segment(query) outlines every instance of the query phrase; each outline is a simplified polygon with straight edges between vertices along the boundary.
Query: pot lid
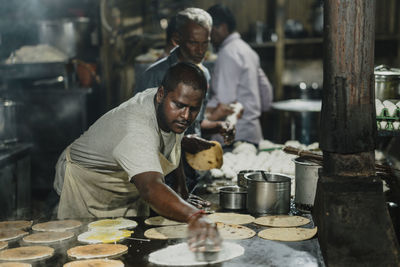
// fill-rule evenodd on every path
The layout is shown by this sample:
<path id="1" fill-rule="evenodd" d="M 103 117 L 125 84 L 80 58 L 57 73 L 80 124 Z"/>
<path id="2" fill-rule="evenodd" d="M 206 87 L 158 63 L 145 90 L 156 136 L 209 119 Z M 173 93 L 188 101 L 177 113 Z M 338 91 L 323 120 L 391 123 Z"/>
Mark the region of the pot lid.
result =
<path id="1" fill-rule="evenodd" d="M 278 110 L 290 111 L 297 112 L 320 112 L 321 110 L 322 101 L 320 100 L 295 99 L 290 99 L 292 100 L 288 100 L 280 101 L 272 103 L 272 108 Z"/>
<path id="2" fill-rule="evenodd" d="M 400 76 L 400 69 L 396 68 L 391 68 L 386 65 L 380 65 L 376 67 L 375 66 L 374 73 L 375 75 L 382 76 Z"/>

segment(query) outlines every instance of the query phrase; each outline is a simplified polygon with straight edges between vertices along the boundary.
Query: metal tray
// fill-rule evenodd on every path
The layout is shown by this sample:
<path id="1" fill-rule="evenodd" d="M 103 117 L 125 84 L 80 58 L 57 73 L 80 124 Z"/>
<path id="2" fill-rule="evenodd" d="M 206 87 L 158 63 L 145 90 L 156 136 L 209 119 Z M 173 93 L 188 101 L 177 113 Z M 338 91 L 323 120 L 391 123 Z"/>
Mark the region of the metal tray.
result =
<path id="1" fill-rule="evenodd" d="M 6 80 L 19 79 L 39 79 L 43 78 L 54 77 L 62 75 L 65 75 L 66 71 L 66 66 L 67 62 L 45 62 L 41 63 L 22 63 L 8 64 L 0 63 L 0 77 Z"/>

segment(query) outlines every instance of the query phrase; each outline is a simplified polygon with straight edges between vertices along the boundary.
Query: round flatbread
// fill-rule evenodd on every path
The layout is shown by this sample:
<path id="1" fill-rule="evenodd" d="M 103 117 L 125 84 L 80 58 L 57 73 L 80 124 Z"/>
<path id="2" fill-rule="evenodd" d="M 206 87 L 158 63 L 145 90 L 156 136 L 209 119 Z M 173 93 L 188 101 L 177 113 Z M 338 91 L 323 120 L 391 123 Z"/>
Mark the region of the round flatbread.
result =
<path id="1" fill-rule="evenodd" d="M 171 220 L 163 217 L 161 216 L 156 216 L 154 217 L 148 218 L 144 221 L 146 225 L 159 226 L 166 226 L 175 225 L 186 224 L 181 222 Z"/>
<path id="2" fill-rule="evenodd" d="M 15 229 L 19 229 L 24 230 L 30 228 L 32 225 L 33 221 L 17 220 L 15 221 L 6 221 L 0 222 L 0 231 L 7 230 Z"/>
<path id="3" fill-rule="evenodd" d="M 77 246 L 72 248 L 67 251 L 68 256 L 73 258 L 80 259 L 86 259 L 103 258 L 108 257 L 106 258 L 116 257 L 120 256 L 128 251 L 128 247 L 126 245 L 118 244 L 92 244 L 90 245 Z"/>
<path id="4" fill-rule="evenodd" d="M 280 241 L 301 241 L 311 239 L 317 232 L 317 227 L 311 229 L 305 228 L 300 228 L 294 227 L 296 228 L 271 228 L 263 230 L 258 233 L 258 236 L 264 239 Z"/>
<path id="5" fill-rule="evenodd" d="M 191 154 L 186 152 L 185 155 L 188 163 L 193 169 L 198 170 L 208 170 L 216 168 L 218 169 L 222 167 L 223 161 L 223 151 L 221 145 L 216 141 L 211 141 L 215 145 L 209 148 L 210 149 L 203 150 L 195 154 Z"/>
<path id="6" fill-rule="evenodd" d="M 168 226 L 152 228 L 145 231 L 144 235 L 146 238 L 153 239 L 159 239 L 163 240 L 170 239 L 175 239 L 186 238 L 187 236 L 187 226 L 186 224 L 184 225 L 180 225 Z"/>
<path id="7" fill-rule="evenodd" d="M 229 224 L 228 224 L 217 222 L 216 224 L 219 232 L 221 236 L 224 240 L 236 240 L 247 239 L 252 237 L 256 235 L 256 232 L 249 228 L 241 225 Z"/>
<path id="8" fill-rule="evenodd" d="M 60 232 L 75 229 L 81 226 L 83 224 L 79 221 L 75 220 L 59 220 L 55 221 L 51 221 L 43 223 L 36 224 L 32 226 L 32 229 L 36 231 L 53 231 Z"/>
<path id="9" fill-rule="evenodd" d="M 257 224 L 264 226 L 277 227 L 295 227 L 305 225 L 309 223 L 310 219 L 303 217 L 299 216 L 279 215 L 273 215 L 269 216 L 265 216 L 257 218 L 254 222 Z"/>
<path id="10" fill-rule="evenodd" d="M 11 230 L 0 231 L 0 241 L 8 241 L 8 242 L 16 240 L 28 234 L 29 233 L 18 229 L 13 229 Z"/>
<path id="11" fill-rule="evenodd" d="M 134 231 L 125 230 L 112 229 L 108 230 L 94 230 L 88 231 L 83 233 L 78 236 L 78 241 L 85 243 L 91 244 L 102 243 L 112 243 L 120 241 L 128 237 L 130 237 L 133 232 Z"/>
<path id="12" fill-rule="evenodd" d="M 212 221 L 217 222 L 222 222 L 228 224 L 239 224 L 239 225 L 252 223 L 255 219 L 253 216 L 245 214 L 231 213 L 221 213 L 217 212 L 209 215 L 208 216 Z"/>
<path id="13" fill-rule="evenodd" d="M 169 266 L 194 266 L 211 264 L 215 264 L 220 262 L 227 261 L 240 256 L 244 254 L 244 248 L 238 244 L 227 242 L 223 242 L 221 250 L 218 254 L 216 260 L 208 262 L 196 260 L 195 253 L 189 250 L 187 243 L 182 243 L 166 247 L 166 248 L 153 252 L 149 254 L 149 262 L 160 265 Z"/>
<path id="14" fill-rule="evenodd" d="M 0 241 L 0 250 L 4 249 L 8 247 L 8 242 L 2 241 Z"/>
<path id="15" fill-rule="evenodd" d="M 50 247 L 46 246 L 26 246 L 22 247 L 19 247 L 0 251 L 0 260 L 9 261 L 33 261 L 42 260 L 48 258 L 49 258 L 53 255 L 54 251 L 54 249 Z"/>
<path id="16" fill-rule="evenodd" d="M 99 259 L 92 259 L 88 260 L 82 260 L 69 262 L 63 265 L 63 267 L 124 267 L 124 263 L 123 262 L 119 260 Z"/>
<path id="17" fill-rule="evenodd" d="M 54 232 L 48 231 L 50 232 L 41 232 L 28 235 L 23 238 L 23 241 L 27 243 L 51 243 L 65 241 L 70 239 L 74 237 L 74 233 L 66 231 L 64 232 Z"/>
<path id="18" fill-rule="evenodd" d="M 5 263 L 0 263 L 0 267 L 32 267 L 32 265 L 28 263 L 14 262 L 3 262 Z"/>
<path id="19" fill-rule="evenodd" d="M 119 218 L 115 219 L 105 219 L 92 222 L 87 225 L 90 230 L 95 229 L 130 229 L 134 228 L 138 225 L 136 221 L 131 220 L 123 218 Z"/>

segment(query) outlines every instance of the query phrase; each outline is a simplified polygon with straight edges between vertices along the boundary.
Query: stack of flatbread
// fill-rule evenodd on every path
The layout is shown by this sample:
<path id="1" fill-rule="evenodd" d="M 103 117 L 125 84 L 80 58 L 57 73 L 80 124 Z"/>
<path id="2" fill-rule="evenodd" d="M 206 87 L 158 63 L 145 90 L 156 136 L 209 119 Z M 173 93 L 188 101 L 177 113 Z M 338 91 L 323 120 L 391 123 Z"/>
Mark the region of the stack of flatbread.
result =
<path id="1" fill-rule="evenodd" d="M 215 222 L 220 222 L 228 224 L 236 224 L 240 225 L 253 223 L 255 219 L 253 216 L 245 214 L 233 213 L 223 213 L 217 212 L 212 214 L 208 215 L 208 218 Z"/>
<path id="2" fill-rule="evenodd" d="M 168 219 L 161 216 L 154 216 L 156 217 L 152 217 L 148 218 L 144 221 L 146 225 L 157 226 L 166 226 L 175 225 L 186 224 L 184 223 Z"/>
<path id="3" fill-rule="evenodd" d="M 52 231 L 61 232 L 65 231 L 72 230 L 79 228 L 82 224 L 80 221 L 74 220 L 55 220 L 57 221 L 52 221 L 41 223 L 36 224 L 31 227 L 35 231 Z"/>
<path id="4" fill-rule="evenodd" d="M 153 239 L 158 239 L 162 240 L 171 239 L 181 239 L 187 237 L 188 226 L 185 224 L 180 224 L 182 225 L 177 225 L 158 227 L 153 228 L 146 230 L 144 234 L 146 238 Z M 217 222 L 217 227 L 222 238 L 226 240 L 236 240 L 245 239 L 253 237 L 257 233 L 249 228 L 241 225 L 235 224 L 228 224 Z"/>
<path id="5" fill-rule="evenodd" d="M 307 225 L 310 221 L 310 219 L 299 216 L 276 215 L 274 216 L 266 216 L 255 219 L 255 223 L 263 226 L 267 226 L 272 227 L 264 230 L 263 230 L 258 233 L 258 236 L 264 239 L 280 241 L 301 241 L 311 239 L 317 232 L 317 227 L 311 229 L 307 228 L 301 228 L 297 226 Z"/>
<path id="6" fill-rule="evenodd" d="M 8 230 L 0 231 L 0 241 L 6 241 L 10 242 L 15 241 L 28 234 L 29 233 L 22 230 L 16 229 L 10 229 L 12 230 Z"/>
<path id="7" fill-rule="evenodd" d="M 99 259 L 91 259 L 87 260 L 82 260 L 74 261 L 64 264 L 63 267 L 124 267 L 124 263 L 123 262 L 119 260 Z"/>
<path id="8" fill-rule="evenodd" d="M 106 258 L 114 258 L 120 256 L 124 254 L 128 251 L 128 247 L 126 245 L 118 244 L 92 244 L 90 245 L 77 246 L 72 248 L 67 251 L 68 256 L 75 259 L 85 259 Z"/>
<path id="9" fill-rule="evenodd" d="M 0 252 L 0 260 L 3 261 L 37 261 L 46 259 L 51 257 L 54 253 L 54 249 L 50 247 L 44 246 L 22 246 L 24 247 L 20 247 L 8 249 L 1 251 Z"/>
<path id="10" fill-rule="evenodd" d="M 22 239 L 25 243 L 32 244 L 51 244 L 58 243 L 64 241 L 70 240 L 75 236 L 73 232 L 66 231 L 64 232 L 59 232 L 50 231 L 46 232 L 40 232 L 31 234 L 26 236 Z"/>
<path id="11" fill-rule="evenodd" d="M 0 267 L 32 267 L 32 265 L 28 263 L 16 262 L 3 262 L 5 263 L 0 263 Z"/>
<path id="12" fill-rule="evenodd" d="M 19 229 L 24 230 L 29 229 L 32 225 L 33 222 L 32 221 L 18 220 L 16 221 L 4 221 L 0 222 L 0 231 L 15 229 Z"/>

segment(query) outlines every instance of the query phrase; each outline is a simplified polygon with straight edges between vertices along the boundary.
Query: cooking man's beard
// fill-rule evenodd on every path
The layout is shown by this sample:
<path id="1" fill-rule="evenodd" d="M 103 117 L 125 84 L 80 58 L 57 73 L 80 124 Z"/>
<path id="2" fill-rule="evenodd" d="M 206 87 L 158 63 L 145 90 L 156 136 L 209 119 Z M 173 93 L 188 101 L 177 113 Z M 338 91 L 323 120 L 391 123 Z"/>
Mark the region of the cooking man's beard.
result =
<path id="1" fill-rule="evenodd" d="M 164 99 L 158 104 L 157 109 L 157 116 L 159 120 L 160 125 L 161 123 L 160 128 L 163 129 L 165 131 L 169 131 L 171 130 L 168 125 L 166 115 L 165 117 L 164 106 Z"/>

